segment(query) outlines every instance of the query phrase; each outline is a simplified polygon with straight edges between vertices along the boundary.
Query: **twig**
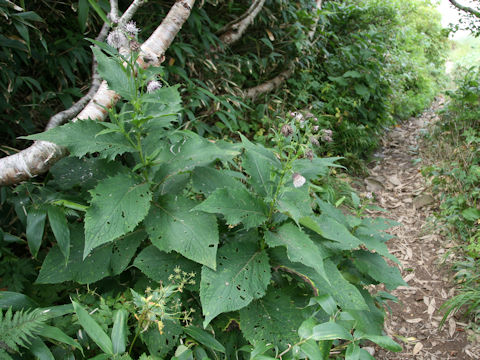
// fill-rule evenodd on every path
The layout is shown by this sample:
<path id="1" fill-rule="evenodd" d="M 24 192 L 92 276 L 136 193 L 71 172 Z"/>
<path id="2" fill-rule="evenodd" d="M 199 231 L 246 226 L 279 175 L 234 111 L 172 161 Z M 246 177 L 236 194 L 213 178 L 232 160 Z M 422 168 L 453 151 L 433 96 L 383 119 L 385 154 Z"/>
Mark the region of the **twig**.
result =
<path id="1" fill-rule="evenodd" d="M 124 13 L 120 18 L 117 25 L 121 26 L 125 24 L 130 21 L 133 17 L 134 15 L 141 6 L 146 3 L 147 0 L 134 0 Z"/>

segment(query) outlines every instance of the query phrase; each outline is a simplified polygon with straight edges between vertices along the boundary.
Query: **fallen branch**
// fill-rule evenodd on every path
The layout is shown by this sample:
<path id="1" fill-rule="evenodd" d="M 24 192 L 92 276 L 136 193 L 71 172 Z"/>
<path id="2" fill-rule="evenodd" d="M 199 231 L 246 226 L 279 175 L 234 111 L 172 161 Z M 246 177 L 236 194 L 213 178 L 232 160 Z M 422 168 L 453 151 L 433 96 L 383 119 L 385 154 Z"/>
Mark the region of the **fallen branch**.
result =
<path id="1" fill-rule="evenodd" d="M 463 5 L 459 3 L 455 0 L 449 0 L 452 5 L 461 10 L 477 17 L 480 18 L 480 11 L 474 9 L 470 7 Z"/>
<path id="2" fill-rule="evenodd" d="M 270 92 L 276 89 L 289 77 L 290 77 L 293 72 L 294 68 L 293 63 L 289 68 L 281 73 L 275 77 L 261 84 L 254 87 L 248 89 L 244 91 L 244 96 L 250 99 L 255 100 L 259 95 Z"/>
<path id="3" fill-rule="evenodd" d="M 252 4 L 247 11 L 238 18 L 226 25 L 217 32 L 222 34 L 219 37 L 222 42 L 227 45 L 230 45 L 239 40 L 243 35 L 246 30 L 251 24 L 254 20 L 263 7 L 265 0 L 254 0 Z"/>
<path id="4" fill-rule="evenodd" d="M 294 73 L 295 63 L 296 62 L 292 61 L 286 70 L 281 73 L 275 77 L 261 84 L 251 88 L 244 90 L 244 97 L 254 100 L 260 95 L 266 93 L 270 92 L 276 89 L 282 85 L 284 81 L 290 77 Z M 314 24 L 309 32 L 308 37 L 311 42 L 315 34 L 316 29 L 318 24 L 318 15 L 315 18 Z M 322 6 L 322 0 L 316 0 L 316 11 L 320 10 Z"/>
<path id="5" fill-rule="evenodd" d="M 15 154 L 0 159 L 0 186 L 15 184 L 45 172 L 56 162 L 66 155 L 66 150 L 57 145 L 42 141 L 36 141 L 32 146 Z M 160 64 L 167 49 L 182 26 L 189 16 L 195 0 L 180 0 L 174 4 L 160 25 L 141 47 L 140 55 L 138 59 L 139 64 L 143 67 Z M 120 97 L 113 91 L 108 89 L 107 83 L 103 81 L 95 95 L 81 111 L 73 121 L 90 118 L 101 121 L 106 118 L 107 112 L 106 108 L 112 108 Z M 140 3 L 144 1 L 137 0 L 133 3 Z M 134 15 L 127 10 L 128 16 Z M 124 21 L 121 17 L 118 22 Z"/>

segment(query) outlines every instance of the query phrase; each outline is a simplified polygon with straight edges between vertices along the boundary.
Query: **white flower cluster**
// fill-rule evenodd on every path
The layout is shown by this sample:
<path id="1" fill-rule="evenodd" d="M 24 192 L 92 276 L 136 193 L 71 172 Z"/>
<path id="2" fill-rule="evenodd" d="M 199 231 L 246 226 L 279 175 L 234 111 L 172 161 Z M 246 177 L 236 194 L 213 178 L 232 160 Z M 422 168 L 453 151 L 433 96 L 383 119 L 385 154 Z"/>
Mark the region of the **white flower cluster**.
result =
<path id="1" fill-rule="evenodd" d="M 111 31 L 107 37 L 107 44 L 117 49 L 124 48 L 128 47 L 131 41 L 135 41 L 136 38 L 140 30 L 137 27 L 135 21 L 131 21 L 123 26 Z"/>

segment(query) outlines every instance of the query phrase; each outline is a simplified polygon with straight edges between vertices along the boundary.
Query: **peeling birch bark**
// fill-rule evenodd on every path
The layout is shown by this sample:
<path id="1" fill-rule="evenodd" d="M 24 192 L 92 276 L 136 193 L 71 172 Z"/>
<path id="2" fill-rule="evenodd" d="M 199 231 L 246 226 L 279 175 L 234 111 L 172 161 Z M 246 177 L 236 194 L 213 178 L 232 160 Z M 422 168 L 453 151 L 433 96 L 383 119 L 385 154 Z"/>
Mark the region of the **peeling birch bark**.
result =
<path id="1" fill-rule="evenodd" d="M 56 162 L 66 155 L 66 150 L 55 144 L 42 141 L 36 141 L 32 146 L 15 154 L 0 159 L 0 186 L 15 184 L 28 179 L 45 172 Z M 186 20 L 189 16 L 195 0 L 179 0 L 172 7 L 160 25 L 141 47 L 141 51 L 138 62 L 141 66 L 146 67 L 153 65 L 159 65 L 163 59 L 163 55 Z M 106 118 L 107 112 L 104 107 L 108 108 L 114 106 L 120 97 L 113 91 L 108 89 L 107 83 L 103 81 L 95 95 L 73 121 L 90 118 L 101 121 Z"/>
<path id="2" fill-rule="evenodd" d="M 243 35 L 246 30 L 251 24 L 254 20 L 263 7 L 265 0 L 254 0 L 254 1 L 247 11 L 241 16 L 237 19 L 227 25 L 218 32 L 222 33 L 219 38 L 225 45 L 230 45 L 239 40 Z"/>

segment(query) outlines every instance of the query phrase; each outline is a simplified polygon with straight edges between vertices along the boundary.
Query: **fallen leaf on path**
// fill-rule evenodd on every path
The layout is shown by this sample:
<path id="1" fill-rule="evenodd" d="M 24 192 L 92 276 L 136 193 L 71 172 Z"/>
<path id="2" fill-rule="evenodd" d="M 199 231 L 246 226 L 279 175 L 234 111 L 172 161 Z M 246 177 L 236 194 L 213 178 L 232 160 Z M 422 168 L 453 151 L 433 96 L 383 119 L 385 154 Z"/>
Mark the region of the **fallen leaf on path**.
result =
<path id="1" fill-rule="evenodd" d="M 424 320 L 421 318 L 415 318 L 413 319 L 406 319 L 406 322 L 411 323 L 418 323 Z"/>
<path id="2" fill-rule="evenodd" d="M 419 353 L 423 348 L 423 344 L 420 342 L 418 342 L 414 347 L 413 352 L 412 350 L 413 355 L 415 355 Z"/>
<path id="3" fill-rule="evenodd" d="M 448 322 L 449 324 L 449 333 L 450 337 L 453 337 L 454 333 L 455 335 L 456 327 L 457 325 L 455 320 L 452 318 L 450 318 Z"/>

